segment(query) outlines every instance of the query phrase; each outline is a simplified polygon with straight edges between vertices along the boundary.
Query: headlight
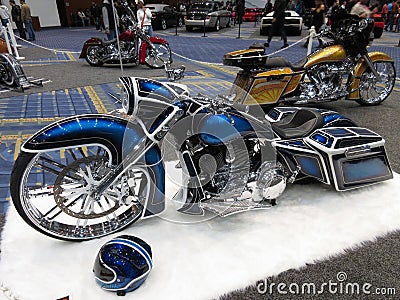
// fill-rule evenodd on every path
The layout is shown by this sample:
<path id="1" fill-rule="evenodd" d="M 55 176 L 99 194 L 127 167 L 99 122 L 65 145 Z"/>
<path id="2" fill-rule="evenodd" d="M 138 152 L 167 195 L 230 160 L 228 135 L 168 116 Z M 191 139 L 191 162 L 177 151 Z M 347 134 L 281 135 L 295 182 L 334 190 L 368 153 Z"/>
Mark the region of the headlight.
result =
<path id="1" fill-rule="evenodd" d="M 127 77 L 120 77 L 119 79 L 122 85 L 121 95 L 121 99 L 122 107 L 125 113 L 129 115 L 136 115 L 138 107 L 138 101 L 135 92 L 134 80 L 131 79 L 133 78 Z"/>

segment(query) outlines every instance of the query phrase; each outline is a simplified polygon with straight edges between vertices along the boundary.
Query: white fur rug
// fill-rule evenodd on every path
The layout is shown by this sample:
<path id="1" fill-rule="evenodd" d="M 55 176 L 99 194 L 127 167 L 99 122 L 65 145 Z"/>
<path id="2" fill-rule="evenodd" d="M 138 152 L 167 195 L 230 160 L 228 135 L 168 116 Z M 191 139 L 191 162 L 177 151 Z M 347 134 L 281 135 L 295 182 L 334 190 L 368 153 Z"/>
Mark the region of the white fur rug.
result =
<path id="1" fill-rule="evenodd" d="M 343 250 L 400 228 L 400 176 L 395 173 L 395 178 L 390 181 L 355 191 L 338 193 L 329 186 L 319 185 L 291 185 L 280 198 L 280 204 L 272 209 L 247 212 L 223 218 L 214 218 L 204 222 L 188 225 L 179 224 L 158 218 L 144 220 L 123 231 L 123 233 L 139 236 L 153 247 L 154 267 L 147 280 L 140 288 L 125 297 L 137 299 L 208 299 L 254 283 L 258 280 L 291 268 L 297 268 L 332 255 L 343 253 Z M 69 295 L 71 300 L 94 299 L 123 299 L 115 294 L 104 291 L 96 285 L 92 272 L 93 260 L 98 250 L 110 237 L 79 243 L 60 242 L 38 233 L 25 224 L 12 207 L 10 207 L 1 245 L 0 281 L 22 300 L 54 300 Z M 174 188 L 168 185 L 170 194 Z M 0 299 L 4 296 L 0 291 Z"/>

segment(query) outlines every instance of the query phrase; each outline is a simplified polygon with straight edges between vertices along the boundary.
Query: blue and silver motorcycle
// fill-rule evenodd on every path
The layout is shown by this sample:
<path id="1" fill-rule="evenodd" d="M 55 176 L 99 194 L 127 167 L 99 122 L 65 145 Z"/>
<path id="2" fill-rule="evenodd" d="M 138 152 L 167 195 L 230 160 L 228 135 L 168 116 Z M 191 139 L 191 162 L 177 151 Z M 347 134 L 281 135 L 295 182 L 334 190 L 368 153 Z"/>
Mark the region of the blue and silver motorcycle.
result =
<path id="1" fill-rule="evenodd" d="M 314 180 L 331 185 L 338 191 L 353 189 L 391 179 L 392 174 L 382 137 L 368 129 L 359 127 L 351 120 L 333 111 L 290 107 L 276 107 L 266 115 L 257 113 L 253 107 L 231 102 L 228 96 L 219 96 L 211 99 L 203 96 L 190 97 L 186 86 L 176 83 L 160 82 L 144 78 L 122 77 L 121 109 L 108 114 L 79 115 L 58 121 L 42 129 L 24 142 L 12 172 L 10 185 L 12 200 L 19 214 L 31 227 L 44 234 L 57 239 L 76 241 L 88 240 L 116 232 L 139 220 L 161 214 L 166 208 L 166 186 L 165 161 L 173 160 L 174 170 L 181 172 L 181 186 L 171 201 L 178 204 L 177 211 L 193 215 L 214 214 L 225 216 L 246 210 L 272 207 L 290 182 Z"/>

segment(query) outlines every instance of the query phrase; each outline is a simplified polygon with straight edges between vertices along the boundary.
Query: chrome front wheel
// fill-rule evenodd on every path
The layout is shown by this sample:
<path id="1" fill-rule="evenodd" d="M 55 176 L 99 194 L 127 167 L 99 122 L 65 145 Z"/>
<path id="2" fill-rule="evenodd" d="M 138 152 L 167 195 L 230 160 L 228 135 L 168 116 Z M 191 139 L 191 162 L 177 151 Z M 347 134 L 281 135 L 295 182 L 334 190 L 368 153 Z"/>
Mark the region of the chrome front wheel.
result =
<path id="1" fill-rule="evenodd" d="M 22 152 L 16 162 L 11 177 L 10 187 L 13 202 L 19 214 L 31 227 L 44 234 L 54 238 L 73 241 L 83 241 L 107 235 L 123 229 L 139 219 L 143 213 L 144 206 L 149 196 L 150 177 L 146 167 L 133 166 L 126 172 L 116 179 L 111 186 L 98 196 L 94 192 L 96 188 L 104 177 L 113 169 L 108 152 L 105 148 L 97 146 L 82 146 L 76 148 L 56 150 L 36 154 Z"/>
<path id="2" fill-rule="evenodd" d="M 380 62 L 374 62 L 373 64 L 377 72 L 381 78 L 381 81 L 378 81 L 376 77 L 370 68 L 366 69 L 361 76 L 360 81 L 359 88 L 360 98 L 356 100 L 359 104 L 369 106 L 377 105 L 383 102 L 390 94 L 394 86 L 396 78 L 396 73 L 393 62 L 378 61 Z"/>
<path id="3" fill-rule="evenodd" d="M 156 69 L 160 68 L 164 68 L 165 63 L 171 62 L 171 58 L 172 54 L 171 50 L 168 44 L 154 43 L 153 42 L 154 48 L 148 47 L 146 51 L 147 51 L 146 55 L 145 62 L 148 67 Z"/>

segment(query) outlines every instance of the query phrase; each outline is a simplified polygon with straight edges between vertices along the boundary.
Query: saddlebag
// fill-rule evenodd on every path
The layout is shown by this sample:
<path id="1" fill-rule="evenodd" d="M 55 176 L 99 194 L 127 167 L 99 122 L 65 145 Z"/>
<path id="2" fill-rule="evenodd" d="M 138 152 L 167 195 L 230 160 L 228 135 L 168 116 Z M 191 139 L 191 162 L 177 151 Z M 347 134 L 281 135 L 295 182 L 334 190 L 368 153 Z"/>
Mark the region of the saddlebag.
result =
<path id="1" fill-rule="evenodd" d="M 357 127 L 340 127 L 335 128 L 325 128 L 317 130 L 304 140 L 322 155 L 330 178 L 335 187 L 339 191 L 346 190 L 372 184 L 393 178 L 393 175 L 389 164 L 384 145 L 385 141 L 381 136 L 368 129 Z"/>

